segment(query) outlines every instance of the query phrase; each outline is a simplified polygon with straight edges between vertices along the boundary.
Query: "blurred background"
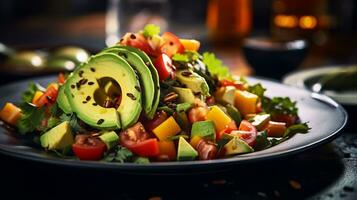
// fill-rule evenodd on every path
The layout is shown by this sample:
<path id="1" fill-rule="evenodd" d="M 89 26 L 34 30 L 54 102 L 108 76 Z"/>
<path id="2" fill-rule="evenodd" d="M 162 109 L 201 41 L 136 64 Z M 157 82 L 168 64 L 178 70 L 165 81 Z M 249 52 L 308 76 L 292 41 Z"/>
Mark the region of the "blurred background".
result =
<path id="1" fill-rule="evenodd" d="M 194 38 L 201 41 L 201 51 L 214 51 L 231 69 L 233 73 L 238 74 L 263 76 L 280 80 L 285 74 L 296 70 L 329 65 L 343 65 L 357 63 L 357 2 L 353 0 L 204 0 L 90 0 L 28 0 L 24 1 L 16 0 L 0 0 L 0 58 L 2 63 L 0 66 L 2 83 L 24 77 L 71 69 L 80 59 L 71 64 L 63 59 L 63 54 L 75 54 L 82 49 L 65 48 L 75 46 L 82 48 L 87 51 L 81 52 L 83 60 L 88 55 L 116 42 L 121 35 L 127 31 L 138 31 L 148 22 L 160 25 L 163 30 L 168 30 L 184 38 Z M 12 53 L 24 50 L 36 50 L 35 54 L 27 52 L 11 60 Z M 22 60 L 38 56 L 35 60 L 43 62 L 30 63 L 28 67 Z M 53 60 L 43 60 L 44 56 Z M 21 66 L 15 66 L 17 61 Z M 59 60 L 58 55 L 62 56 Z"/>

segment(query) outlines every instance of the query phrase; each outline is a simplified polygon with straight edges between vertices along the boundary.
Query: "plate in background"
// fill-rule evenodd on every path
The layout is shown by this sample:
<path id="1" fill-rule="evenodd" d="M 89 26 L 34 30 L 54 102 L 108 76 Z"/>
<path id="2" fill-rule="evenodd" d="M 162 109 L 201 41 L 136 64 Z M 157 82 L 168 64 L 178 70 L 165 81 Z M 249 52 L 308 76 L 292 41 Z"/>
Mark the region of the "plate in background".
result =
<path id="1" fill-rule="evenodd" d="M 357 67 L 357 66 L 350 65 L 346 66 L 331 66 L 305 70 L 294 72 L 289 74 L 283 78 L 283 83 L 289 85 L 307 89 L 311 91 L 311 87 L 314 83 L 314 81 L 317 82 L 318 78 L 329 73 L 334 72 L 338 72 L 342 70 L 340 69 L 345 69 L 348 67 Z M 338 91 L 326 90 L 327 91 L 322 91 L 322 93 L 332 98 L 338 102 L 344 105 L 353 106 L 357 105 L 357 90 L 342 91 Z M 345 81 L 349 81 L 351 80 L 347 80 Z"/>

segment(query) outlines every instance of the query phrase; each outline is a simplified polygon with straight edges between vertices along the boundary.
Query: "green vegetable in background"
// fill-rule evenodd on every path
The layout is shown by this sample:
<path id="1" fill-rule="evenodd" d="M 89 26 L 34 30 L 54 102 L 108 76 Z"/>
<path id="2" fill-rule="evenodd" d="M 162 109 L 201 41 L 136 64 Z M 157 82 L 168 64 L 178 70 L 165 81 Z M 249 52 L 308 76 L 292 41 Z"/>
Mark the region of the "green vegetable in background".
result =
<path id="1" fill-rule="evenodd" d="M 160 32 L 160 27 L 156 25 L 152 24 L 149 24 L 145 26 L 143 30 L 143 35 L 146 37 L 152 37 L 154 35 L 158 35 Z"/>
<path id="2" fill-rule="evenodd" d="M 217 58 L 216 58 L 215 54 L 209 52 L 205 52 L 204 54 L 203 52 L 203 62 L 207 67 L 208 70 L 211 74 L 216 76 L 220 79 L 226 78 L 230 78 L 230 75 L 229 70 L 227 66 L 223 65 L 222 61 Z"/>

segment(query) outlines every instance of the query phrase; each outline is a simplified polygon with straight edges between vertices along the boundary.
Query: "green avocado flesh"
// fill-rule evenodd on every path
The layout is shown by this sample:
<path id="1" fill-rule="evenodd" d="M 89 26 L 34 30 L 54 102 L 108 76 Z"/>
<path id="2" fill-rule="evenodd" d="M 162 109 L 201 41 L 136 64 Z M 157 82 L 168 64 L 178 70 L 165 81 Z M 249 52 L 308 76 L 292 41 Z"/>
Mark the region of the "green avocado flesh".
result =
<path id="1" fill-rule="evenodd" d="M 116 145 L 117 145 L 119 140 L 119 136 L 113 131 L 109 131 L 111 132 L 106 132 L 101 134 L 99 137 L 107 146 L 107 149 L 111 149 L 112 148 Z"/>
<path id="2" fill-rule="evenodd" d="M 179 140 L 178 144 L 177 159 L 178 161 L 193 160 L 198 156 L 198 152 L 182 137 L 180 137 Z"/>
<path id="3" fill-rule="evenodd" d="M 194 94 L 196 94 L 198 93 L 205 96 L 209 96 L 209 87 L 205 79 L 196 73 L 190 70 L 179 70 L 175 73 L 178 81 L 183 84 L 188 88 L 191 89 Z"/>
<path id="4" fill-rule="evenodd" d="M 235 136 L 228 142 L 228 143 L 223 146 L 222 151 L 223 151 L 225 156 L 235 155 L 238 154 L 249 153 L 254 151 L 246 142 L 242 140 Z"/>
<path id="5" fill-rule="evenodd" d="M 76 70 L 66 82 L 65 93 L 72 110 L 77 116 L 79 118 L 87 124 L 93 127 L 103 129 L 117 129 L 122 128 L 124 129 L 135 123 L 138 119 L 142 110 L 141 101 L 140 83 L 135 72 L 129 64 L 129 63 L 117 55 L 110 53 L 104 53 L 91 57 L 80 69 Z M 115 94 L 122 97 L 118 107 L 105 107 L 103 102 L 107 99 L 112 99 L 113 97 L 105 91 L 106 86 L 108 82 L 112 82 L 111 84 L 120 87 L 121 94 Z"/>
<path id="6" fill-rule="evenodd" d="M 67 98 L 65 94 L 65 86 L 61 86 L 59 89 L 59 91 L 57 99 L 58 106 L 62 109 L 64 113 L 68 114 L 72 113 L 72 110 Z"/>
<path id="7" fill-rule="evenodd" d="M 74 141 L 70 126 L 68 121 L 65 121 L 55 127 L 51 129 L 40 137 L 40 140 L 41 146 L 50 150 L 62 150 L 73 144 Z"/>
<path id="8" fill-rule="evenodd" d="M 114 46 L 103 50 L 102 52 L 115 52 L 119 50 L 117 49 L 121 49 L 129 51 L 138 55 L 142 60 L 146 66 L 149 70 L 154 84 L 154 90 L 153 94 L 154 94 L 153 100 L 151 105 L 151 109 L 146 115 L 147 118 L 152 119 L 154 116 L 156 112 L 159 103 L 160 97 L 160 84 L 158 72 L 152 63 L 151 60 L 147 54 L 146 54 L 142 51 L 136 48 L 128 46 Z"/>
<path id="9" fill-rule="evenodd" d="M 118 55 L 127 61 L 133 69 L 135 69 L 140 79 L 141 86 L 143 90 L 143 106 L 146 117 L 151 112 L 154 99 L 155 89 L 154 82 L 151 73 L 149 69 L 145 64 L 144 62 L 137 54 L 123 48 L 110 48 L 112 49 L 107 49 L 105 52 L 117 54 Z"/>
<path id="10" fill-rule="evenodd" d="M 210 139 L 214 141 L 215 139 L 216 134 L 215 127 L 213 121 L 207 120 L 209 121 L 202 121 L 194 122 L 192 125 L 191 133 L 191 137 L 196 136 L 203 137 L 201 138 L 206 138 Z"/>

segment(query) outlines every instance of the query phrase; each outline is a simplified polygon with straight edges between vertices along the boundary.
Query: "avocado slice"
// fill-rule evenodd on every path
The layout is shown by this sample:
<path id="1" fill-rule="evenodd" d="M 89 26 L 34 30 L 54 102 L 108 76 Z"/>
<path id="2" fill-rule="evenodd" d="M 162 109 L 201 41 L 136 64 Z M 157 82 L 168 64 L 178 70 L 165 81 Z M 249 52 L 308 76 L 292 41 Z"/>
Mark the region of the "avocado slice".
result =
<path id="1" fill-rule="evenodd" d="M 255 150 L 251 147 L 244 141 L 240 139 L 236 136 L 234 136 L 229 142 L 225 144 L 221 150 L 224 156 L 236 155 L 237 154 L 249 153 L 254 151 Z"/>
<path id="2" fill-rule="evenodd" d="M 68 121 L 65 121 L 49 130 L 40 137 L 40 140 L 41 146 L 47 149 L 52 150 L 63 150 L 74 143 L 74 139 L 71 130 L 70 126 Z"/>
<path id="3" fill-rule="evenodd" d="M 196 136 L 198 136 L 202 138 L 206 138 L 211 140 L 214 141 L 216 136 L 215 126 L 214 125 L 213 121 L 209 120 L 205 121 L 201 121 L 195 122 L 192 124 L 191 134 L 191 137 Z"/>
<path id="4" fill-rule="evenodd" d="M 225 107 L 228 115 L 234 120 L 237 125 L 239 125 L 241 123 L 242 119 L 241 115 L 238 109 L 232 105 L 231 104 L 227 104 Z"/>
<path id="5" fill-rule="evenodd" d="M 112 148 L 116 145 L 118 144 L 119 138 L 119 137 L 116 132 L 112 131 L 108 131 L 110 132 L 105 132 L 100 135 L 99 137 L 107 146 L 107 148 L 108 150 Z"/>
<path id="6" fill-rule="evenodd" d="M 194 94 L 196 94 L 198 93 L 204 96 L 210 96 L 209 91 L 209 87 L 205 79 L 196 73 L 190 70 L 184 69 L 186 70 L 180 70 L 176 71 L 176 77 L 179 82 L 185 85 L 186 85 L 187 88 L 191 89 Z"/>
<path id="7" fill-rule="evenodd" d="M 61 85 L 63 86 L 60 86 L 57 99 L 58 106 L 62 109 L 65 114 L 69 114 L 72 113 L 72 110 L 67 98 L 65 94 L 65 85 Z"/>
<path id="8" fill-rule="evenodd" d="M 260 114 L 256 115 L 252 118 L 248 120 L 253 124 L 251 125 L 254 125 L 260 132 L 264 127 L 270 120 L 270 114 Z"/>
<path id="9" fill-rule="evenodd" d="M 183 103 L 188 102 L 186 103 L 194 104 L 195 101 L 195 97 L 191 89 L 187 88 L 173 87 L 173 89 L 179 96 L 178 98 L 179 102 Z"/>
<path id="10" fill-rule="evenodd" d="M 148 116 L 150 113 L 152 109 L 153 101 L 154 101 L 155 87 L 153 79 L 151 73 L 149 69 L 145 64 L 143 60 L 135 53 L 123 48 L 112 48 L 107 50 L 104 52 L 108 52 L 113 53 L 118 55 L 127 61 L 130 65 L 137 73 L 139 77 L 141 86 L 143 90 L 143 108 L 146 116 Z"/>
<path id="11" fill-rule="evenodd" d="M 186 161 L 193 160 L 198 156 L 198 152 L 182 137 L 180 137 L 179 140 L 178 144 L 177 159 L 179 161 Z"/>
<path id="12" fill-rule="evenodd" d="M 154 83 L 154 98 L 152 103 L 152 107 L 151 111 L 147 114 L 147 118 L 152 119 L 154 116 L 156 112 L 157 108 L 159 104 L 160 96 L 160 84 L 159 77 L 158 73 L 151 60 L 149 56 L 144 52 L 136 48 L 128 46 L 122 46 L 118 45 L 105 49 L 101 52 L 110 51 L 113 49 L 124 49 L 137 54 L 143 61 L 145 64 L 149 69 L 151 73 L 152 78 Z"/>
<path id="13" fill-rule="evenodd" d="M 101 129 L 117 129 L 122 128 L 124 129 L 135 123 L 138 119 L 142 110 L 141 101 L 140 85 L 135 72 L 127 62 L 116 54 L 110 53 L 104 53 L 91 57 L 80 69 L 75 71 L 71 77 L 66 82 L 65 94 L 74 113 L 83 121 L 90 126 Z M 102 101 L 105 94 L 104 88 L 107 82 L 110 81 L 117 85 L 121 88 L 121 101 L 119 107 L 105 107 Z"/>

